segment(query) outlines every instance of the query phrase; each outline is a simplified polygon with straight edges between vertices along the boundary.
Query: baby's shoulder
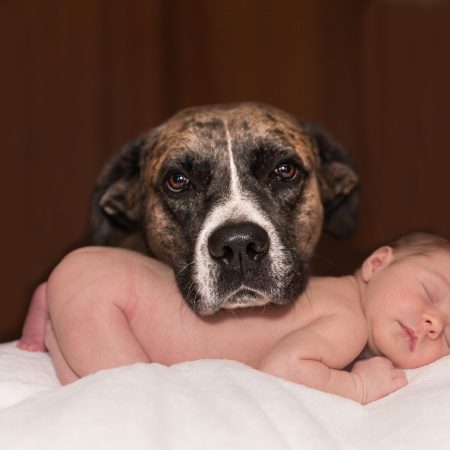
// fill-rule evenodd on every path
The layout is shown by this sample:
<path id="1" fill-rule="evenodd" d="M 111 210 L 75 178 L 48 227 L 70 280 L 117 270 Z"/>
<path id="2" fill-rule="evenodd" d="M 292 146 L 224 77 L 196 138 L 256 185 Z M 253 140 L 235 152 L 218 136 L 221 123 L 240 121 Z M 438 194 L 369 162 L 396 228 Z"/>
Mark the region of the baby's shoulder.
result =
<path id="1" fill-rule="evenodd" d="M 314 309 L 321 315 L 329 315 L 338 313 L 343 314 L 347 314 L 355 319 L 359 318 L 364 321 L 364 315 L 361 306 L 359 291 L 354 278 L 350 276 L 344 277 L 320 277 L 312 278 L 307 290 L 307 294 Z"/>

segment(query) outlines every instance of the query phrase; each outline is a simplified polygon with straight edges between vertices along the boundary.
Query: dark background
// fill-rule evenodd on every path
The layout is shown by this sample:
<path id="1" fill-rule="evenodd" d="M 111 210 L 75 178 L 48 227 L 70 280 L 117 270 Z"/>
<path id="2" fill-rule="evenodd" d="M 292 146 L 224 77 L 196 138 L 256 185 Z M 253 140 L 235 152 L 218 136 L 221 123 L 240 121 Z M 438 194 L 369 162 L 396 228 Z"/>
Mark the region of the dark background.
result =
<path id="1" fill-rule="evenodd" d="M 103 161 L 125 142 L 162 121 L 180 108 L 207 103 L 254 100 L 271 103 L 299 116 L 321 122 L 352 154 L 362 179 L 360 216 L 357 232 L 351 240 L 339 241 L 324 237 L 317 252 L 315 272 L 339 274 L 353 270 L 364 255 L 378 245 L 409 230 L 426 229 L 450 237 L 450 146 L 448 142 L 450 123 L 450 1 L 426 0 L 101 0 L 0 0 L 0 34 L 1 256 L 0 341 L 17 338 L 33 287 L 47 276 L 50 270 L 66 252 L 87 242 L 90 192 Z"/>

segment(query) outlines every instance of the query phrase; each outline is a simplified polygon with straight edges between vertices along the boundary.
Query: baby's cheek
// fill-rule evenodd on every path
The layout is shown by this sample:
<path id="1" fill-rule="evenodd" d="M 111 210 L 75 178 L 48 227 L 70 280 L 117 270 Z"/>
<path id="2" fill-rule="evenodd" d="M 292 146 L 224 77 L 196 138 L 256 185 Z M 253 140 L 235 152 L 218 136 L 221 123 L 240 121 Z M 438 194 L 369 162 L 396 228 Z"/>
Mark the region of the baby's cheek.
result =
<path id="1" fill-rule="evenodd" d="M 421 367 L 431 363 L 449 354 L 449 352 L 443 352 L 439 349 L 430 350 L 428 349 L 425 351 L 416 351 L 411 353 L 395 356 L 390 358 L 391 360 L 397 368 L 407 369 L 411 369 Z"/>
<path id="2" fill-rule="evenodd" d="M 392 342 L 389 346 L 390 341 L 386 328 L 381 326 L 375 322 L 371 327 L 369 332 L 367 348 L 369 349 L 371 356 L 387 356 L 386 353 L 392 350 Z"/>

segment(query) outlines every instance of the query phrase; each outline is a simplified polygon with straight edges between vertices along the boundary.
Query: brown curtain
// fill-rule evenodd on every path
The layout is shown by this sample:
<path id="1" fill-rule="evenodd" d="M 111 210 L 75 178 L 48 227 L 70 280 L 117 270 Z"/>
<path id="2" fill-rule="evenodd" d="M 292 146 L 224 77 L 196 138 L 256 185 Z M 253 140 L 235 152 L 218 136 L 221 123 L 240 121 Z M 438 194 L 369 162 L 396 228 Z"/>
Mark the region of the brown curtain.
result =
<path id="1" fill-rule="evenodd" d="M 321 122 L 349 149 L 362 176 L 360 220 L 357 233 L 350 241 L 340 242 L 325 237 L 317 251 L 316 273 L 343 273 L 354 269 L 363 256 L 376 245 L 412 229 L 428 229 L 450 237 L 450 215 L 447 198 L 450 193 L 448 128 L 450 103 L 450 27 L 450 5 L 448 1 L 318 0 L 131 0 L 0 0 L 0 114 L 2 167 L 1 202 L 2 209 L 1 234 L 3 241 L 1 256 L 0 340 L 17 338 L 33 287 L 48 276 L 49 271 L 67 251 L 88 242 L 89 195 L 96 176 L 104 160 L 127 140 L 148 129 L 182 107 L 207 103 L 254 100 L 272 103 L 302 117 Z"/>

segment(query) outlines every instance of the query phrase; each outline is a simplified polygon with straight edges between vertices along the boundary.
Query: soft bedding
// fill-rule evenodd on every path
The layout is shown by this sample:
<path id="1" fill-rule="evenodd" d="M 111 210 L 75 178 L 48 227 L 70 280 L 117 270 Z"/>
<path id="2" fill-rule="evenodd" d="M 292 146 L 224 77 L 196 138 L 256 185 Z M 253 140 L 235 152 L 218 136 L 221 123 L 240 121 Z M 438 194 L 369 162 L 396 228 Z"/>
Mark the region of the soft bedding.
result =
<path id="1" fill-rule="evenodd" d="M 146 449 L 228 449 L 258 450 L 307 449 L 401 449 L 450 448 L 450 356 L 428 366 L 407 371 L 409 382 L 407 387 L 379 401 L 363 406 L 348 400 L 285 381 L 257 371 L 236 362 L 220 360 L 204 360 L 167 367 L 156 364 L 140 364 L 101 372 L 60 388 L 47 354 L 22 352 L 12 343 L 0 344 L 0 449 L 16 450 L 43 449 L 47 450 L 94 449 Z"/>

